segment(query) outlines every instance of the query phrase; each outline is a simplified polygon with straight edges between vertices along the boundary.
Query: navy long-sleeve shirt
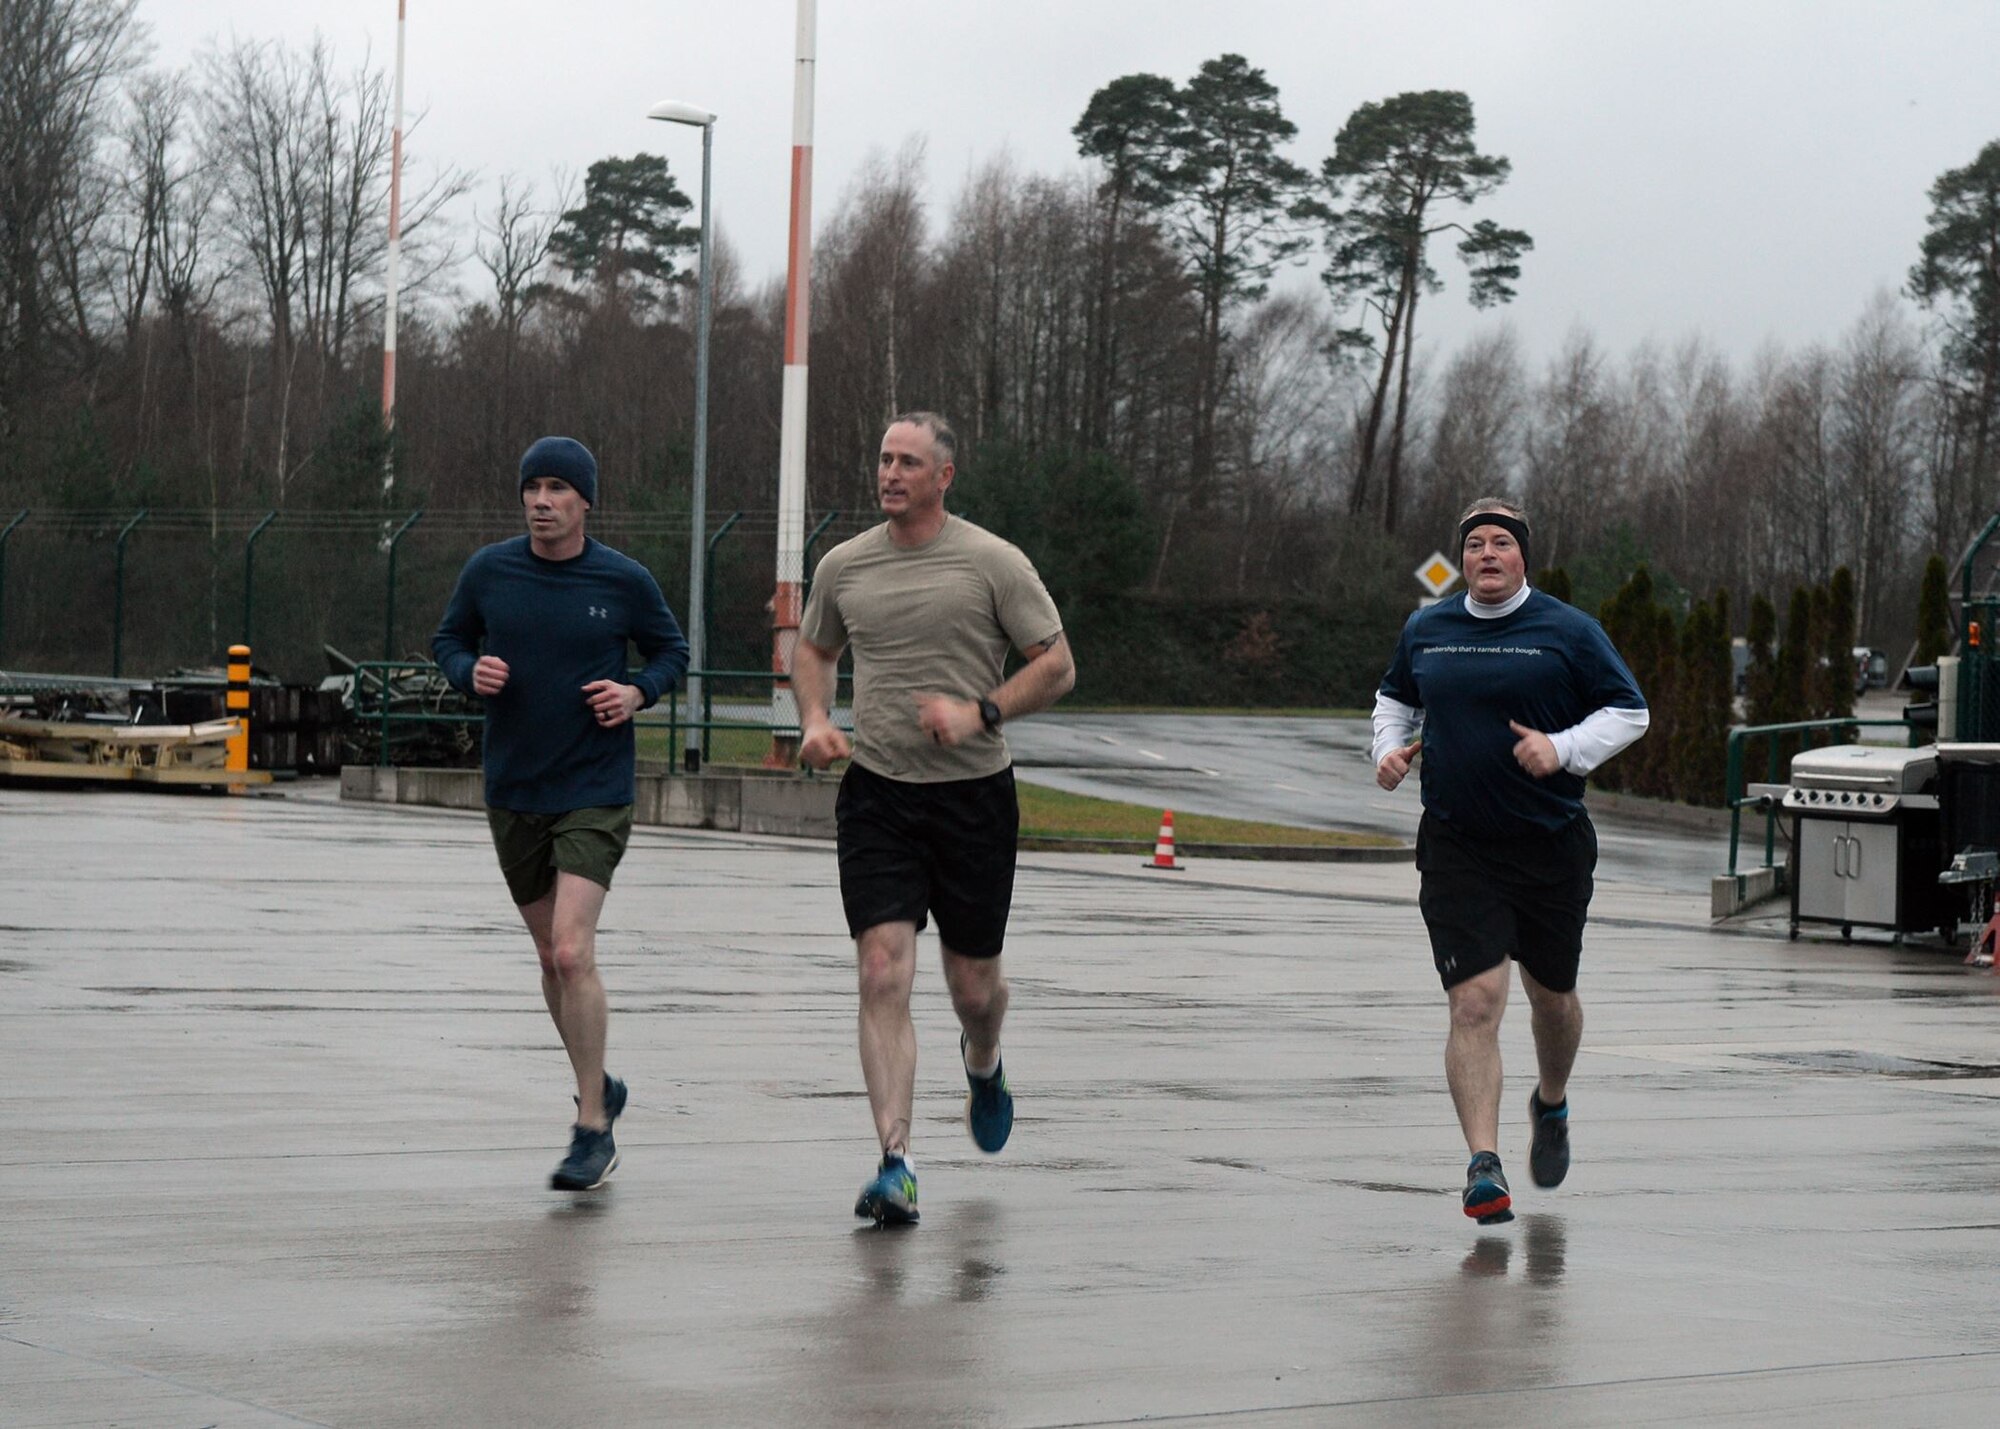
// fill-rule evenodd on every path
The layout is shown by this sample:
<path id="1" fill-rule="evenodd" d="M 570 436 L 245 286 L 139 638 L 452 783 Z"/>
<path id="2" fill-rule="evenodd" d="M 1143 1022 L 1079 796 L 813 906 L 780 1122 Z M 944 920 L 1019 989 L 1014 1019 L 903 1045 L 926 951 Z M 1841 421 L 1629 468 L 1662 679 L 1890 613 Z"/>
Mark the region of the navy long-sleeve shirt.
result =
<path id="1" fill-rule="evenodd" d="M 1583 811 L 1584 777 L 1566 768 L 1539 780 L 1522 769 L 1511 752 L 1518 739 L 1508 721 L 1548 733 L 1572 729 L 1599 709 L 1643 711 L 1647 705 L 1632 675 L 1597 621 L 1543 592 L 1530 591 L 1521 607 L 1500 618 L 1478 618 L 1457 596 L 1417 612 L 1407 622 L 1378 693 L 1423 712 L 1422 799 L 1425 810 L 1474 838 L 1499 839 L 1562 829 Z"/>
<path id="2" fill-rule="evenodd" d="M 471 694 L 473 668 L 481 653 L 505 660 L 510 672 L 504 689 L 487 699 L 484 744 L 485 793 L 488 806 L 519 812 L 548 813 L 630 804 L 635 796 L 635 736 L 630 720 L 608 729 L 596 723 L 582 687 L 603 678 L 637 686 L 650 707 L 687 668 L 689 647 L 652 574 L 640 563 L 589 538 L 581 555 L 562 561 L 542 559 L 524 536 L 479 549 L 465 565 L 431 645 L 434 657 L 452 686 Z M 628 640 L 646 663 L 637 674 L 627 674 Z"/>

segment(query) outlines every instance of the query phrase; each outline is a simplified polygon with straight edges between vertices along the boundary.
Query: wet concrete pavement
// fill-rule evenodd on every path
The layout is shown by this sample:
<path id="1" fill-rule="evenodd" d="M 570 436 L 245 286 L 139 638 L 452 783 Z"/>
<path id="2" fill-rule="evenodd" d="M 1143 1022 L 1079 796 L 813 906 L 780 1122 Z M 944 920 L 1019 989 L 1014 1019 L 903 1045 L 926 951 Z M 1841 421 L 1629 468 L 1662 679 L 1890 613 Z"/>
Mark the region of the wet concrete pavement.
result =
<path id="1" fill-rule="evenodd" d="M 1507 1025 L 1506 1147 L 1520 1219 L 1482 1231 L 1456 1210 L 1464 1160 L 1439 1067 L 1443 1020 L 1405 865 L 1203 864 L 1152 874 L 1128 857 L 1026 854 L 1016 895 L 1007 1057 L 1022 1116 L 1007 1152 L 984 1159 L 963 1136 L 953 1020 L 928 949 L 918 988 L 920 1228 L 878 1233 L 849 1216 L 873 1153 L 853 1045 L 854 991 L 829 849 L 790 841 L 640 830 L 609 903 L 600 954 L 613 997 L 613 1066 L 633 1084 L 617 1180 L 581 1199 L 543 1189 L 566 1132 L 568 1091 L 527 948 L 474 815 L 287 799 L 0 791 L 0 1425 L 1126 1424 L 1974 1424 L 1999 1402 L 2000 981 L 1934 949 L 1782 940 L 1781 923 L 1712 930 L 1703 887 L 1605 879 L 1585 960 L 1588 1030 L 1574 1085 L 1576 1168 L 1560 1191 L 1537 1192 L 1525 1174 L 1528 1025 L 1519 1000 Z"/>

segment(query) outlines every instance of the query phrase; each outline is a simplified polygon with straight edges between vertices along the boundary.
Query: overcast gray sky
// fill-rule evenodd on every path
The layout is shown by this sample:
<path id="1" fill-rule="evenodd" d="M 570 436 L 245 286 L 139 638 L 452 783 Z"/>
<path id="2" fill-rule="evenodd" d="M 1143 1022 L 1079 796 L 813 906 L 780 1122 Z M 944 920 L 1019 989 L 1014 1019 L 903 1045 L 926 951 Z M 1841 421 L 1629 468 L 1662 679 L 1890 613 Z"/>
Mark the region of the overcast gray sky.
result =
<path id="1" fill-rule="evenodd" d="M 1079 166 L 1069 130 L 1097 87 L 1142 69 L 1185 81 L 1206 58 L 1235 51 L 1266 71 L 1300 132 L 1291 157 L 1314 170 L 1356 105 L 1410 89 L 1459 88 L 1473 99 L 1481 148 L 1510 157 L 1515 176 L 1481 211 L 1536 238 L 1508 318 L 1533 356 L 1545 357 L 1579 324 L 1617 351 L 1700 332 L 1740 359 L 1769 338 L 1788 345 L 1838 338 L 1877 290 L 1900 288 L 1923 230 L 1930 182 L 2000 136 L 2000 3 L 1987 0 L 1276 0 L 820 0 L 814 219 L 823 224 L 861 162 L 923 134 L 934 220 L 972 168 L 1003 152 L 1024 172 L 1061 173 Z M 691 195 L 699 178 L 698 133 L 642 117 L 656 99 L 679 98 L 716 110 L 715 212 L 755 279 L 783 273 L 795 0 L 408 0 L 407 106 L 427 112 L 411 143 L 418 156 L 477 169 L 487 183 L 509 170 L 544 182 L 550 169 L 643 150 L 666 154 Z M 394 60 L 396 0 L 140 0 L 163 64 L 186 63 L 208 39 L 228 33 L 306 43 L 317 29 L 351 62 L 370 47 L 385 67 Z M 1458 281 L 1428 317 L 1429 336 L 1449 345 L 1476 329 Z"/>

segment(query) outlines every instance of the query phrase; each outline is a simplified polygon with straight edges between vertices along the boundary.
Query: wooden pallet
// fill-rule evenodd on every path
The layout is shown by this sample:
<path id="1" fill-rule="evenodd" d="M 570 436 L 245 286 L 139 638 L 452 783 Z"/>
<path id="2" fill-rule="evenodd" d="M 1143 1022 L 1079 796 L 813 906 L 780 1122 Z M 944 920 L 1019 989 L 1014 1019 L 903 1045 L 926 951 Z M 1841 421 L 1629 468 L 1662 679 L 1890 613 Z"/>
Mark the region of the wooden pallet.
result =
<path id="1" fill-rule="evenodd" d="M 236 786 L 270 783 L 271 775 L 267 770 L 233 770 L 226 768 L 228 740 L 236 733 L 236 720 L 224 719 L 189 725 L 108 725 L 40 720 L 0 715 L 0 777 L 70 781 L 121 782 L 157 785 Z"/>

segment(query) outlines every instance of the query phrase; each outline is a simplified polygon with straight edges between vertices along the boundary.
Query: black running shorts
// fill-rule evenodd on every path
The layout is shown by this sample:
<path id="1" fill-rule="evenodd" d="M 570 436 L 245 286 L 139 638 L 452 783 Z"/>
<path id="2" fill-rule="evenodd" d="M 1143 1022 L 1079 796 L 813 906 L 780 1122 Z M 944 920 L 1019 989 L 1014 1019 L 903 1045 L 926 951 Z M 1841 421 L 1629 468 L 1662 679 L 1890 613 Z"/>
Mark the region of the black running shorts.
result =
<path id="1" fill-rule="evenodd" d="M 996 957 L 1002 950 L 1012 896 L 1019 817 L 1012 769 L 976 779 L 928 783 L 891 780 L 856 764 L 849 765 L 837 795 L 838 859 L 844 911 L 853 937 L 881 923 L 911 921 L 922 932 L 929 914 L 936 917 L 940 941 L 951 951 L 970 957 Z"/>
<path id="2" fill-rule="evenodd" d="M 1420 908 L 1430 936 L 1436 968 L 1446 989 L 1514 958 L 1535 981 L 1551 991 L 1568 992 L 1575 988 L 1597 854 L 1596 834 L 1587 814 L 1579 814 L 1566 828 L 1546 834 L 1492 841 L 1467 838 L 1427 813 L 1419 824 L 1415 862 L 1421 876 Z"/>

